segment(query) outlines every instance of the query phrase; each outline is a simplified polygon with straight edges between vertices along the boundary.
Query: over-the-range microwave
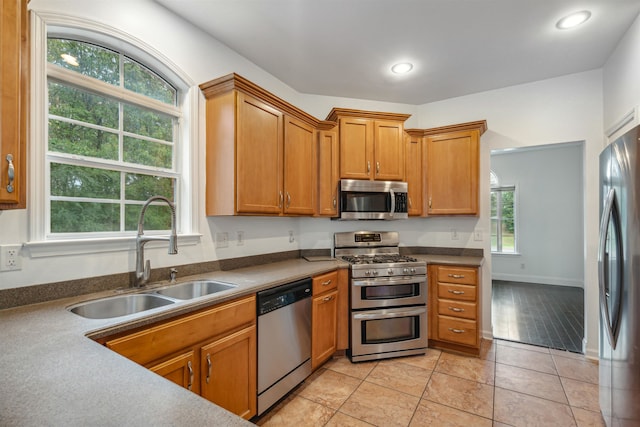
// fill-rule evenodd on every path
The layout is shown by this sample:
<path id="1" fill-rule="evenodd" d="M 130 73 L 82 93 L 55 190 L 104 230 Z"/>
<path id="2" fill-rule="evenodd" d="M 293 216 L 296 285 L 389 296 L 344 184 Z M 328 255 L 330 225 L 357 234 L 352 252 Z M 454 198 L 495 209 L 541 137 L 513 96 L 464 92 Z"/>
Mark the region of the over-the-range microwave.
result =
<path id="1" fill-rule="evenodd" d="M 340 193 L 339 202 L 340 214 L 338 219 L 343 220 L 395 220 L 408 218 L 408 186 L 407 182 L 391 181 L 376 181 L 344 179 L 339 183 Z"/>

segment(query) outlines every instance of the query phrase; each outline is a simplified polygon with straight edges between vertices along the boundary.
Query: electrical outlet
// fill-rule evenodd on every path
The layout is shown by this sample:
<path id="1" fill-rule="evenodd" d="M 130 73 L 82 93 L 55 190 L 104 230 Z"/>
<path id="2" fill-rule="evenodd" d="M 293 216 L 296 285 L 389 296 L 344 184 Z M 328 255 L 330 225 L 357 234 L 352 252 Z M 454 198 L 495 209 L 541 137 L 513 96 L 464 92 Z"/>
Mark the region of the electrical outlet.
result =
<path id="1" fill-rule="evenodd" d="M 224 248 L 228 247 L 229 243 L 229 237 L 227 232 L 219 232 L 215 234 L 216 248 Z"/>
<path id="2" fill-rule="evenodd" d="M 241 246 L 244 245 L 244 231 L 237 231 L 237 242 L 236 240 L 237 246 Z"/>
<path id="3" fill-rule="evenodd" d="M 458 231 L 457 229 L 451 229 L 451 240 L 459 240 L 459 236 Z"/>
<path id="4" fill-rule="evenodd" d="M 0 247 L 0 271 L 6 271 L 21 270 L 22 266 L 22 260 L 20 255 L 21 245 L 4 245 Z"/>
<path id="5" fill-rule="evenodd" d="M 294 233 L 293 230 L 289 230 L 289 242 L 292 243 L 295 241 Z"/>
<path id="6" fill-rule="evenodd" d="M 482 241 L 483 239 L 483 230 L 481 229 L 478 229 L 474 230 L 474 240 L 477 241 Z"/>

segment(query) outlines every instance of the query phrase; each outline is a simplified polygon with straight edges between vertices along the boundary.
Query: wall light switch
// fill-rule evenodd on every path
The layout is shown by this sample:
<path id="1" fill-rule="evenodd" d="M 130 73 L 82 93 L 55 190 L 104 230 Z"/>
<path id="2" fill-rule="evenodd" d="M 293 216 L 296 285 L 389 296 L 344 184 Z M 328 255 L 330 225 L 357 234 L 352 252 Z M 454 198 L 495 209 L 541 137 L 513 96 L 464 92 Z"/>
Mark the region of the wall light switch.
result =
<path id="1" fill-rule="evenodd" d="M 227 232 L 219 232 L 215 234 L 216 248 L 224 248 L 228 247 L 229 241 L 229 237 Z"/>

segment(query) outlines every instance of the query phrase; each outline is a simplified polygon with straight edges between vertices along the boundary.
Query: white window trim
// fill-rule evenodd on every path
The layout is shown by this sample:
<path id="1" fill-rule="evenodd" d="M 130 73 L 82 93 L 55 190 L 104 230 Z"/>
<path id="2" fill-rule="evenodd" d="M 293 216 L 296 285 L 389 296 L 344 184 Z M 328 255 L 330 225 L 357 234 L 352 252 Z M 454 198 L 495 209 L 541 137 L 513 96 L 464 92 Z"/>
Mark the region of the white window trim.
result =
<path id="1" fill-rule="evenodd" d="M 47 82 L 47 68 L 46 53 L 48 31 L 63 27 L 65 36 L 88 32 L 119 40 L 123 46 L 129 45 L 141 51 L 144 58 L 133 58 L 149 63 L 161 62 L 171 81 L 184 81 L 184 87 L 178 88 L 184 92 L 183 99 L 179 99 L 184 115 L 180 120 L 180 140 L 186 142 L 184 148 L 176 151 L 176 160 L 179 170 L 183 171 L 180 187 L 176 192 L 176 205 L 179 211 L 178 229 L 183 231 L 178 236 L 179 246 L 200 244 L 202 235 L 198 231 L 198 213 L 200 209 L 198 190 L 199 162 L 195 160 L 198 146 L 199 89 L 188 76 L 160 52 L 135 37 L 116 29 L 94 21 L 76 18 L 51 12 L 31 12 L 31 82 L 29 166 L 29 241 L 23 244 L 33 258 L 53 256 L 122 251 L 135 251 L 135 236 L 84 238 L 47 239 L 44 192 L 50 181 L 45 169 L 45 143 L 48 137 L 46 127 L 48 110 L 45 97 Z"/>
<path id="2" fill-rule="evenodd" d="M 514 212 L 515 210 L 514 227 L 515 231 L 514 252 L 499 252 L 491 250 L 491 255 L 504 256 L 521 256 L 519 249 L 519 240 L 518 233 L 519 227 L 518 220 L 519 222 L 518 207 L 518 190 L 517 192 L 518 184 L 506 185 L 501 185 L 499 178 L 497 176 L 499 185 L 496 187 L 491 187 L 490 192 L 495 190 L 513 188 L 514 194 Z"/>

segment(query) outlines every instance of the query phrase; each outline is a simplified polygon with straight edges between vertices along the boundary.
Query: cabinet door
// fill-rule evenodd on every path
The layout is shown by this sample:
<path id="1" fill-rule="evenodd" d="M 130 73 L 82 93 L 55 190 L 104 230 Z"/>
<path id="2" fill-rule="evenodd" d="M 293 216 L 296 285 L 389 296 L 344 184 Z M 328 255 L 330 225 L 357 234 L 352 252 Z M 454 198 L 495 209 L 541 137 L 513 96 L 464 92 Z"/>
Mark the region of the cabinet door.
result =
<path id="1" fill-rule="evenodd" d="M 425 150 L 427 211 L 427 215 L 478 215 L 479 157 L 479 132 L 475 131 L 464 131 L 426 137 Z"/>
<path id="2" fill-rule="evenodd" d="M 27 0 L 1 0 L 0 5 L 0 209 L 26 208 L 26 148 L 28 100 L 29 54 Z"/>
<path id="3" fill-rule="evenodd" d="M 199 381 L 196 381 L 197 375 L 196 371 L 197 367 L 194 351 L 191 350 L 187 352 L 179 355 L 168 360 L 149 367 L 151 371 L 166 378 L 167 379 L 197 394 L 199 393 Z"/>
<path id="4" fill-rule="evenodd" d="M 312 370 L 319 366 L 331 356 L 336 351 L 337 345 L 337 319 L 338 297 L 338 290 L 328 292 L 324 293 L 319 296 L 314 297 L 312 307 Z"/>
<path id="5" fill-rule="evenodd" d="M 407 137 L 406 162 L 406 180 L 408 184 L 408 214 L 411 216 L 421 216 L 423 211 L 422 206 L 423 197 L 422 199 L 422 149 L 421 138 L 411 136 Z"/>
<path id="6" fill-rule="evenodd" d="M 315 131 L 313 127 L 299 120 L 289 117 L 285 117 L 284 138 L 284 214 L 312 215 L 315 213 L 316 199 L 316 180 L 317 172 Z"/>
<path id="7" fill-rule="evenodd" d="M 378 120 L 374 122 L 374 153 L 375 157 L 373 167 L 375 172 L 373 177 L 377 180 L 404 180 L 405 175 L 405 171 L 404 167 L 405 163 L 405 141 L 403 137 L 403 124 L 398 122 Z"/>
<path id="8" fill-rule="evenodd" d="M 274 108 L 247 95 L 239 93 L 237 103 L 237 138 L 236 142 L 237 188 L 236 201 L 238 213 L 281 213 L 284 198 L 282 181 L 283 159 L 283 114 Z"/>
<path id="9" fill-rule="evenodd" d="M 256 414 L 257 405 L 256 364 L 257 357 L 256 348 L 256 326 L 251 326 L 201 347 L 200 352 L 200 384 L 201 396 L 207 399 L 245 419 L 249 419 Z"/>
<path id="10" fill-rule="evenodd" d="M 340 177 L 344 179 L 372 179 L 373 143 L 373 124 L 372 120 L 347 117 L 339 119 L 340 151 Z"/>
<path id="11" fill-rule="evenodd" d="M 338 212 L 337 206 L 339 175 L 338 150 L 338 138 L 336 130 L 324 130 L 319 132 L 318 141 L 318 196 L 319 201 L 318 214 L 322 216 L 337 216 Z"/>

